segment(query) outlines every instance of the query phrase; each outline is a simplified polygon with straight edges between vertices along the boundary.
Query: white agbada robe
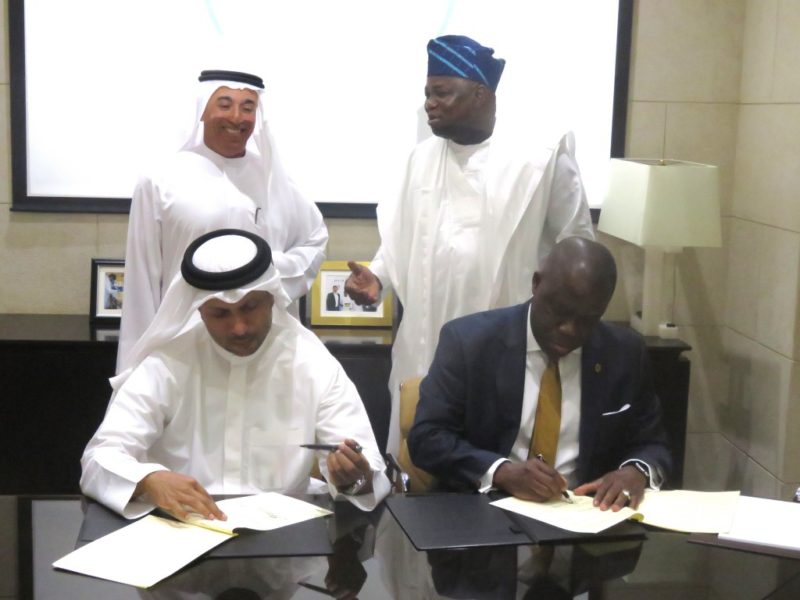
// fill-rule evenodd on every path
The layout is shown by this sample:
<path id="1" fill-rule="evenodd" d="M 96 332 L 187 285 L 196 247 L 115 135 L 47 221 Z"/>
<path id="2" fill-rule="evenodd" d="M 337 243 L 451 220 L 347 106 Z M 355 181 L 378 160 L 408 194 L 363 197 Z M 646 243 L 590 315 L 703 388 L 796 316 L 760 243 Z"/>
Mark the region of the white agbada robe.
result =
<path id="1" fill-rule="evenodd" d="M 223 228 L 243 229 L 260 235 L 269 243 L 286 292 L 293 301 L 308 292 L 324 259 L 328 233 L 321 214 L 315 204 L 304 198 L 283 169 L 270 134 L 261 100 L 262 90 L 242 83 L 216 80 L 200 83 L 193 131 L 183 149 L 164 163 L 151 175 L 140 178 L 133 195 L 129 220 L 126 254 L 125 301 L 123 307 L 117 363 L 118 374 L 129 366 L 130 349 L 150 324 L 169 284 L 179 270 L 184 251 L 190 243 L 204 233 Z M 252 89 L 260 94 L 255 129 L 248 142 L 245 156 L 237 158 L 226 158 L 209 149 L 203 142 L 203 124 L 200 118 L 211 95 L 221 86 L 237 89 Z"/>
<path id="2" fill-rule="evenodd" d="M 398 198 L 378 206 L 378 224 L 382 244 L 369 267 L 383 283 L 383 292 L 393 288 L 403 306 L 403 316 L 393 345 L 390 381 L 392 408 L 387 451 L 396 452 L 399 440 L 399 384 L 408 378 L 426 374 L 437 346 L 440 327 L 454 318 L 479 311 L 521 303 L 530 298 L 533 271 L 556 242 L 573 235 L 594 239 L 589 209 L 574 154 L 573 134 L 566 134 L 555 147 L 530 151 L 497 133 L 481 144 L 463 146 L 437 136 L 417 145 L 408 162 L 404 186 Z"/>
<path id="3" fill-rule="evenodd" d="M 373 493 L 344 497 L 363 510 L 371 510 L 389 492 L 390 484 L 383 471 L 385 466 L 358 391 L 319 339 L 284 310 L 289 301 L 281 287 L 274 267 L 254 283 L 234 291 L 212 292 L 193 289 L 179 275 L 175 278 L 154 321 L 132 351 L 134 365 L 113 379 L 114 392 L 105 417 L 82 456 L 81 490 L 129 519 L 140 516 L 155 508 L 146 498 L 130 501 L 137 483 L 151 472 L 168 469 L 193 477 L 211 494 L 241 494 L 265 491 L 306 492 L 312 464 L 316 460 L 324 477 L 328 474 L 325 455 L 298 447 L 304 443 L 340 443 L 347 437 L 358 441 L 373 470 Z M 269 291 L 275 296 L 272 326 L 263 345 L 252 355 L 242 358 L 225 350 L 213 341 L 195 310 L 212 297 L 232 304 L 254 289 Z M 334 498 L 340 495 L 333 484 L 327 487 Z"/>

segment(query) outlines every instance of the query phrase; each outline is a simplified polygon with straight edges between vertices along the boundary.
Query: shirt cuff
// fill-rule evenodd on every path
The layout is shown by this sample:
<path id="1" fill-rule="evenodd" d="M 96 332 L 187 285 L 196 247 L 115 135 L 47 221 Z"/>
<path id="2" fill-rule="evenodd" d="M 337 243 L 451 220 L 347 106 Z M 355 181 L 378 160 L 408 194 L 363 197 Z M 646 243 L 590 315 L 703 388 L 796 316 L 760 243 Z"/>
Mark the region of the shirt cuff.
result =
<path id="1" fill-rule="evenodd" d="M 478 491 L 481 493 L 486 493 L 493 489 L 493 478 L 494 474 L 501 464 L 511 461 L 505 458 L 500 458 L 492 464 L 486 473 L 481 478 L 479 482 L 479 487 Z"/>
<path id="2" fill-rule="evenodd" d="M 661 486 L 663 483 L 663 479 L 658 469 L 654 469 L 646 462 L 640 459 L 633 458 L 625 461 L 621 464 L 619 468 L 628 465 L 636 466 L 639 469 L 647 476 L 648 482 L 648 488 L 652 490 L 660 490 Z"/>

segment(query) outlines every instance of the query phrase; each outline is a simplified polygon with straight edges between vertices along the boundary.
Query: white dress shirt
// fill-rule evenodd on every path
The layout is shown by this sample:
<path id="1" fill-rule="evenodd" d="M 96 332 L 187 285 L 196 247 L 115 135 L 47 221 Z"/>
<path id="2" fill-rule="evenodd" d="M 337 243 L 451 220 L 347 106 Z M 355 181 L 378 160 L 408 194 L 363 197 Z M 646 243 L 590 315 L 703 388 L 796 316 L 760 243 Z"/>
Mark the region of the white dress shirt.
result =
<path id="1" fill-rule="evenodd" d="M 559 360 L 559 371 L 562 390 L 561 421 L 555 469 L 567 479 L 570 489 L 577 483 L 573 480 L 579 452 L 579 431 L 581 407 L 581 349 L 578 348 Z M 541 380 L 548 363 L 548 359 L 533 335 L 531 328 L 527 326 L 527 331 L 525 379 L 520 427 L 508 459 L 498 459 L 481 479 L 481 491 L 488 491 L 491 487 L 494 473 L 500 464 L 508 460 L 515 462 L 526 462 L 533 432 Z M 530 323 L 530 306 L 525 323 Z"/>

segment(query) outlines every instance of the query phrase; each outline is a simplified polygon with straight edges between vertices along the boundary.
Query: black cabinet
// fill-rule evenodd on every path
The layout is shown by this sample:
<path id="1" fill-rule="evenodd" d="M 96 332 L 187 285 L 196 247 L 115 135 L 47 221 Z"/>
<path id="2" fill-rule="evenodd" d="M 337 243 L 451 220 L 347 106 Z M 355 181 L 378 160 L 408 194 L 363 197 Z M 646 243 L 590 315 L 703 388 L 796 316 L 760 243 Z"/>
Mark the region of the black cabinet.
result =
<path id="1" fill-rule="evenodd" d="M 118 332 L 113 329 L 92 328 L 88 317 L 45 315 L 0 315 L 0 494 L 55 494 L 79 492 L 80 460 L 84 447 L 102 421 L 111 392 L 108 378 L 114 375 Z M 361 395 L 381 449 L 385 447 L 388 430 L 390 400 L 387 384 L 391 361 L 391 331 L 375 330 L 320 330 L 320 337 L 339 360 Z"/>
<path id="2" fill-rule="evenodd" d="M 111 389 L 107 379 L 115 372 L 116 341 L 98 341 L 93 338 L 87 317 L 76 316 L 4 315 L 0 317 L 0 450 L 0 493 L 77 493 L 80 473 L 79 461 L 86 444 L 103 418 Z"/>
<path id="3" fill-rule="evenodd" d="M 680 340 L 675 339 L 669 340 L 646 336 L 645 340 L 651 364 L 655 390 L 659 397 L 661 403 L 663 423 L 667 434 L 673 459 L 673 470 L 668 481 L 668 488 L 682 488 L 684 465 L 690 370 L 690 360 L 681 354 L 692 347 Z"/>
<path id="4" fill-rule="evenodd" d="M 39 494 L 77 493 L 80 474 L 79 459 L 86 444 L 103 418 L 111 390 L 107 379 L 114 374 L 117 346 L 115 329 L 92 329 L 88 316 L 0 315 L 0 494 L 34 493 Z M 385 448 L 389 425 L 390 397 L 387 383 L 391 366 L 391 331 L 372 329 L 323 329 L 315 331 L 341 363 L 361 395 L 380 447 Z M 681 354 L 691 348 L 681 341 L 646 338 L 653 366 L 656 389 L 661 399 L 665 425 L 671 442 L 676 469 L 670 481 L 671 486 L 680 487 L 682 480 L 689 378 L 689 361 Z"/>

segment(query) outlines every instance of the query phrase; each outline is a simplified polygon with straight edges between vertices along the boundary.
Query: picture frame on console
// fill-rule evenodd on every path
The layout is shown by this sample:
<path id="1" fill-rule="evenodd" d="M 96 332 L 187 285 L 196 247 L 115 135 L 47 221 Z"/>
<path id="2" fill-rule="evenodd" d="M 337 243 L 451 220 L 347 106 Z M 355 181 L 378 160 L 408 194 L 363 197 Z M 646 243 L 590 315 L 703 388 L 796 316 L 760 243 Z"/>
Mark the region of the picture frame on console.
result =
<path id="1" fill-rule="evenodd" d="M 319 273 L 312 286 L 311 293 L 311 311 L 310 322 L 311 326 L 357 327 L 372 327 L 391 328 L 393 323 L 393 298 L 391 293 L 385 294 L 378 303 L 367 306 L 359 306 L 345 293 L 344 284 L 351 272 L 346 261 L 325 261 L 322 265 Z M 357 261 L 362 265 L 369 266 L 369 261 Z"/>
<path id="2" fill-rule="evenodd" d="M 91 265 L 90 312 L 90 319 L 93 325 L 119 326 L 124 298 L 125 264 L 123 259 L 104 259 L 92 258 Z"/>

